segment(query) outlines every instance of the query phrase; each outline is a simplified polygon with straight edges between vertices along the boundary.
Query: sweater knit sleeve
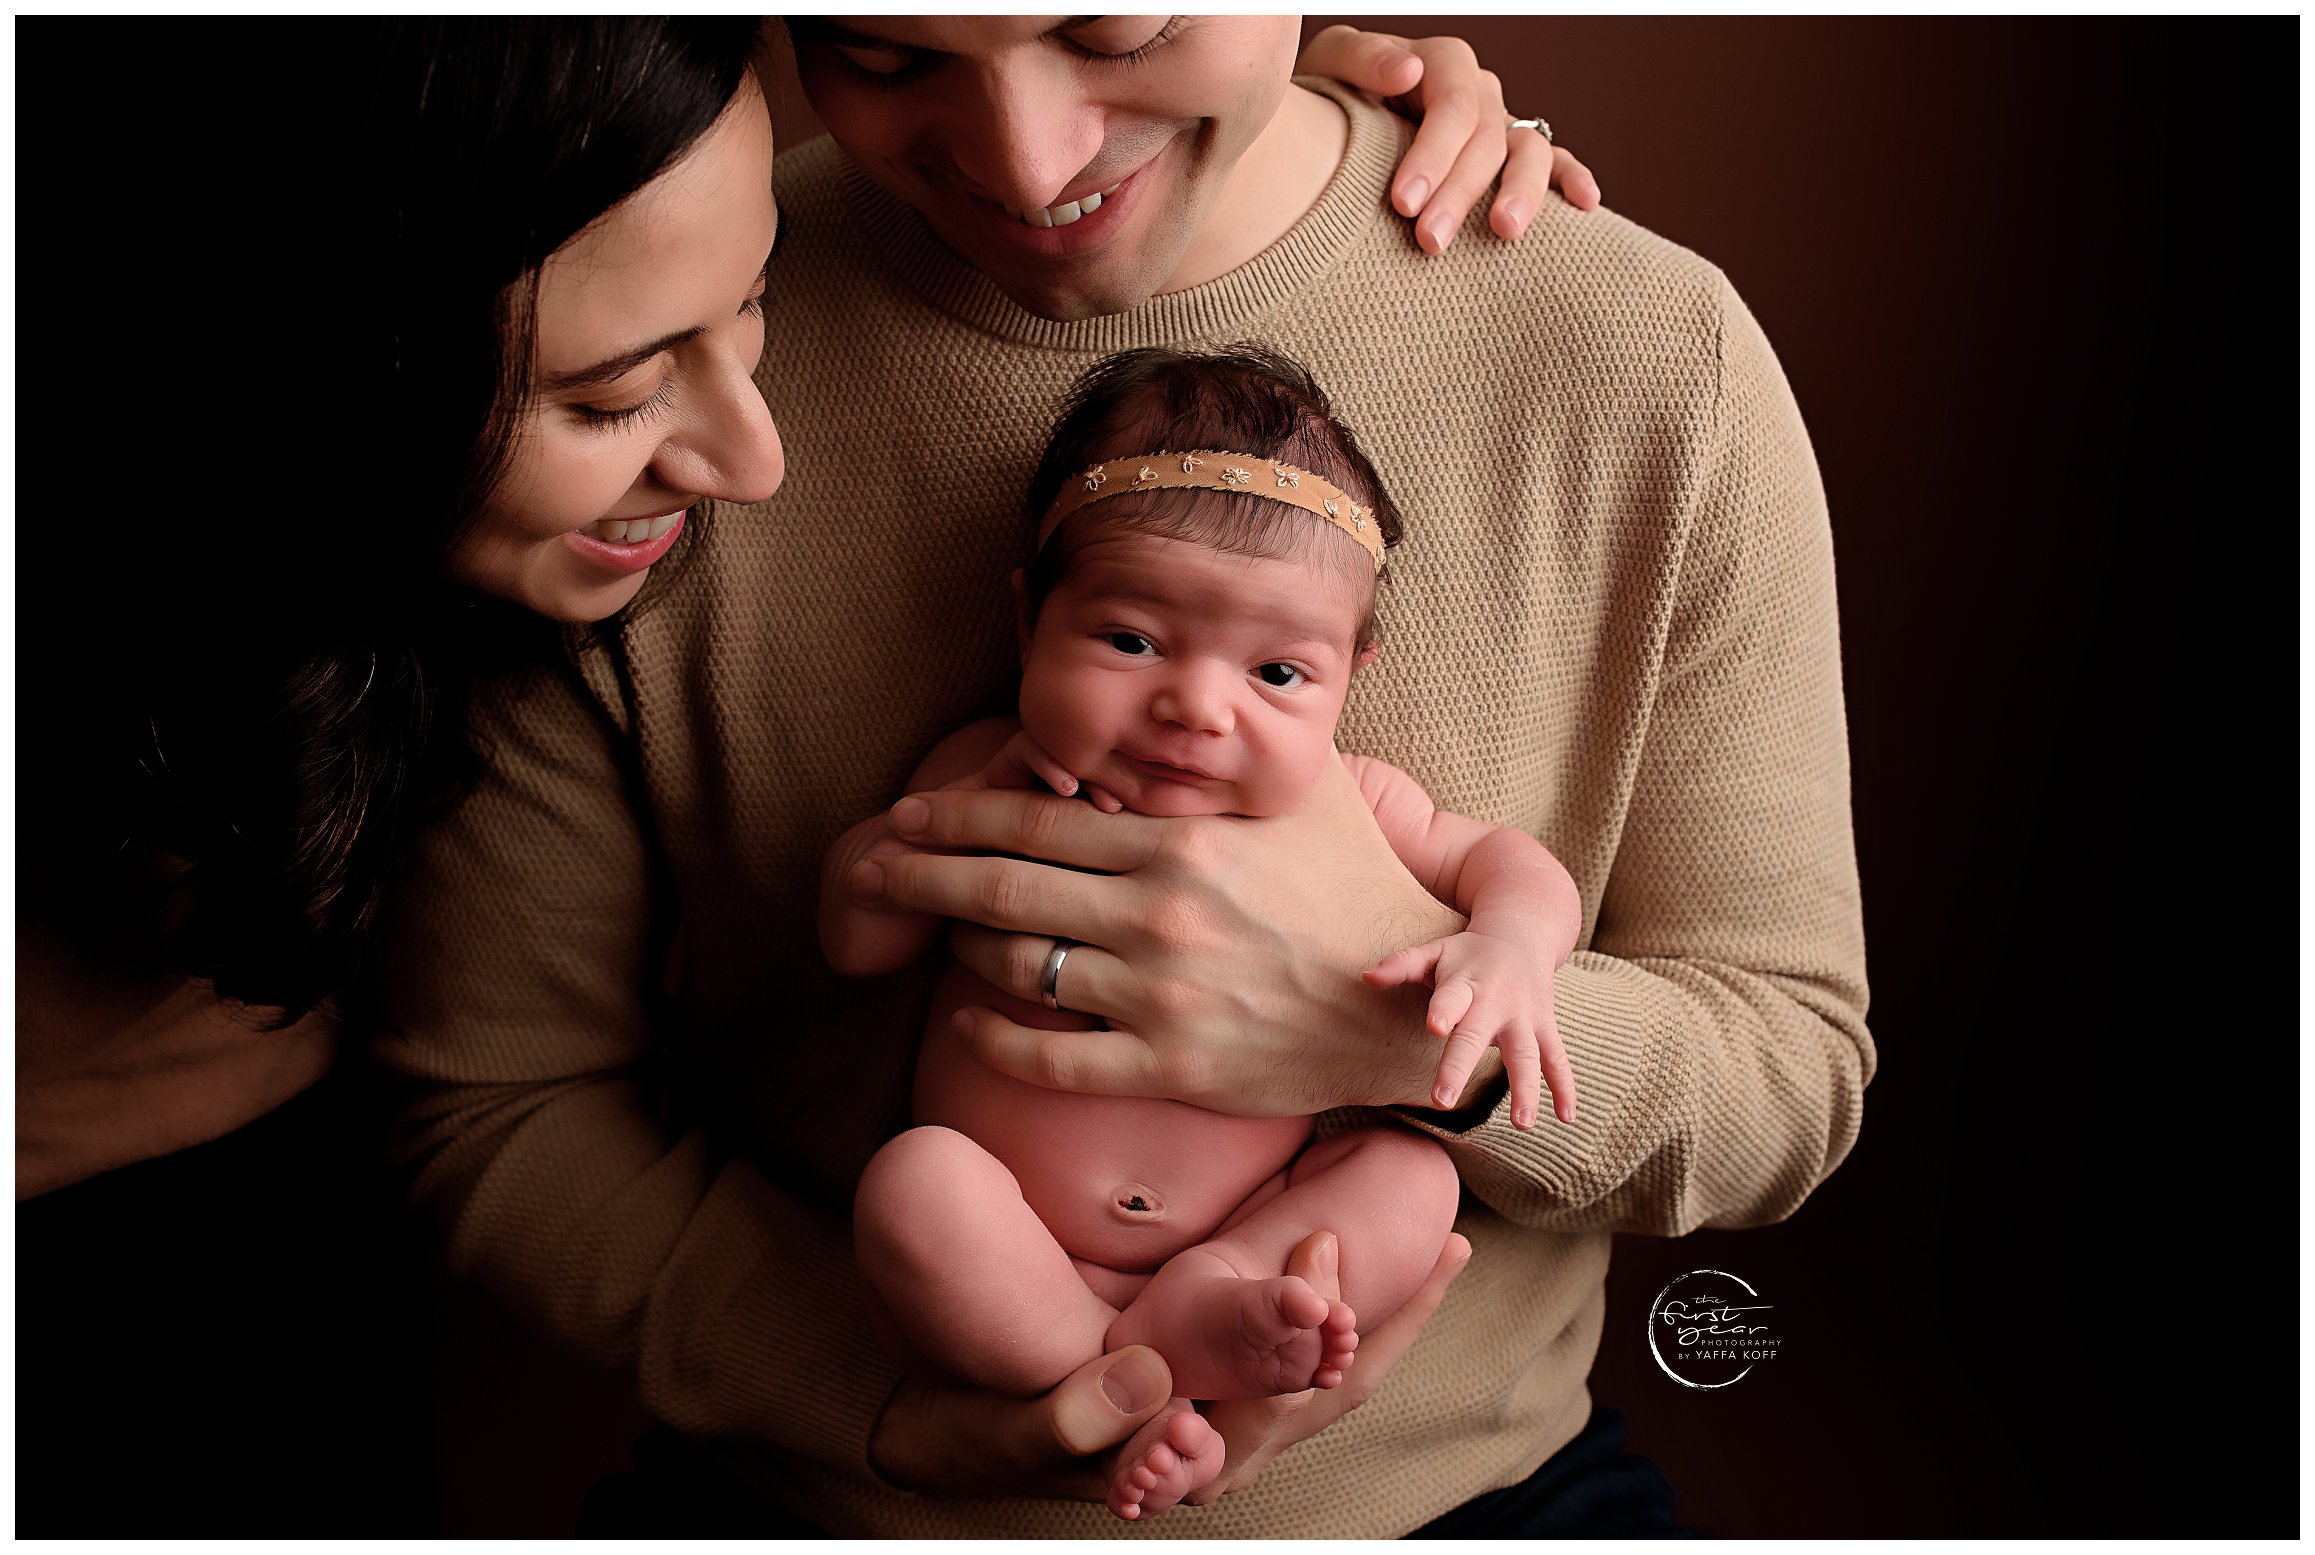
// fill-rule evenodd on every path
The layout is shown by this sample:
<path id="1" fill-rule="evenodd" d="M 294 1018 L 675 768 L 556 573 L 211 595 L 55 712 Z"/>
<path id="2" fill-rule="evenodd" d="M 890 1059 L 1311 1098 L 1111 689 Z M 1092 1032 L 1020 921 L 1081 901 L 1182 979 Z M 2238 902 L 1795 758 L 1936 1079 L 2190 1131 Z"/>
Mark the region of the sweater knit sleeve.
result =
<path id="1" fill-rule="evenodd" d="M 864 1292 L 853 1272 L 848 1222 L 780 1191 L 753 1165 L 718 1149 L 705 1129 L 671 1120 L 661 1100 L 669 1055 L 655 1028 L 668 1018 L 652 994 L 666 979 L 666 922 L 654 899 L 651 858 L 621 767 L 622 738 L 570 680 L 543 674 L 478 711 L 490 765 L 478 788 L 429 836 L 382 939 L 376 1054 L 409 1095 L 396 1130 L 423 1205 L 447 1228 L 450 1262 L 588 1360 L 637 1375 L 644 1407 L 684 1432 L 761 1438 L 868 1480 L 867 1437 L 898 1373 L 863 1325 Z"/>
<path id="2" fill-rule="evenodd" d="M 1867 1028 L 1862 922 L 1853 846 L 1830 529 L 1815 461 L 1787 382 L 1758 324 L 1716 272 L 1721 321 L 1719 389 L 1631 796 L 1590 937 L 1558 975 L 1555 1016 L 1577 1077 L 1578 1122 L 1514 1131 L 1504 1101 L 1481 1117 L 1409 1113 L 1406 1119 L 1443 1140 L 1471 1191 L 1514 1221 L 1551 1230 L 1617 1230 L 1679 1235 L 1700 1226 L 1738 1227 L 1782 1220 L 1847 1156 L 1876 1056 Z"/>

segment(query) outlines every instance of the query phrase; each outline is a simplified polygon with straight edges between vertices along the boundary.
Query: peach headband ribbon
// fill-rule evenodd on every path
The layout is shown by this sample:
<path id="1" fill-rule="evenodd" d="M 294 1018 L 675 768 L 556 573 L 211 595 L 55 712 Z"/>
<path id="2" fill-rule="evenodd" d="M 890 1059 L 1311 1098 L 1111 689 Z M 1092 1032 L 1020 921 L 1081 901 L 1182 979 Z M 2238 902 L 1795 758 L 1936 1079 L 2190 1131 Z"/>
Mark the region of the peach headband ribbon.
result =
<path id="1" fill-rule="evenodd" d="M 1095 464 L 1069 479 L 1043 516 L 1036 541 L 1040 549 L 1062 521 L 1078 510 L 1108 498 L 1144 491 L 1191 488 L 1238 492 L 1263 497 L 1301 508 L 1341 529 L 1368 549 L 1378 574 L 1384 567 L 1384 545 L 1373 509 L 1356 502 L 1318 474 L 1276 461 L 1229 451 L 1197 450 L 1179 453 L 1159 451 Z"/>

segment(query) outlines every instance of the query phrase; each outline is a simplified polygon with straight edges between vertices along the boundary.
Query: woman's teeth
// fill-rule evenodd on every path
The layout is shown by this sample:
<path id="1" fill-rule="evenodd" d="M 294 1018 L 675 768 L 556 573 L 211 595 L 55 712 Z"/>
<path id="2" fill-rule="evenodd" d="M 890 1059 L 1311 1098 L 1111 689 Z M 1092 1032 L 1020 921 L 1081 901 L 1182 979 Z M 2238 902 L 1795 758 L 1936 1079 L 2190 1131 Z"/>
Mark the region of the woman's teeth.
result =
<path id="1" fill-rule="evenodd" d="M 1002 207 L 1008 215 L 1033 227 L 1046 228 L 1068 225 L 1097 210 L 1103 201 L 1117 192 L 1121 184 L 1058 205 L 1025 211 L 1006 205 Z"/>
<path id="2" fill-rule="evenodd" d="M 675 526 L 681 514 L 675 513 L 648 519 L 618 520 L 602 520 L 593 525 L 592 532 L 596 538 L 613 544 L 637 544 L 661 538 Z"/>

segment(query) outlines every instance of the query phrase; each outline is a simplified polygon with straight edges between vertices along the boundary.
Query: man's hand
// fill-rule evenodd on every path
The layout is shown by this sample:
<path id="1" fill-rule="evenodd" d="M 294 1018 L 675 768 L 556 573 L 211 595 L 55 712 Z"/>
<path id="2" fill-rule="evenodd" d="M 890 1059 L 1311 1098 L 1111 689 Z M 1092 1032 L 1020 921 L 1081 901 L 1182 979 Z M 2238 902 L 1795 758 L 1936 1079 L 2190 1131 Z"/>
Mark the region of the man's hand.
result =
<path id="1" fill-rule="evenodd" d="M 1462 1095 L 1481 1054 L 1491 1047 L 1500 1050 L 1510 1093 L 1512 1123 L 1523 1130 L 1532 1126 L 1538 1116 L 1540 1079 L 1548 1076 L 1556 1116 L 1565 1124 L 1575 1120 L 1573 1072 L 1556 1029 L 1553 1012 L 1553 971 L 1549 961 L 1538 959 L 1531 944 L 1469 930 L 1393 953 L 1362 974 L 1370 985 L 1382 989 L 1424 984 L 1434 990 L 1426 1016 L 1429 1032 L 1446 1040 L 1436 1074 L 1434 1101 L 1444 1108 Z"/>
<path id="2" fill-rule="evenodd" d="M 1398 862 L 1346 768 L 1333 762 L 1297 810 L 1273 818 L 1108 816 L 1076 802 L 1021 791 L 939 791 L 906 797 L 890 813 L 899 838 L 926 851 L 882 858 L 853 872 L 854 899 L 964 920 L 951 934 L 959 959 L 995 985 L 1030 1001 L 1040 998 L 1040 972 L 1056 939 L 1073 941 L 1056 990 L 1061 1005 L 1107 1019 L 1108 1031 L 1060 1033 L 1027 1029 L 983 1008 L 960 1012 L 959 1024 L 984 1063 L 1027 1082 L 1076 1092 L 1167 1097 L 1237 1115 L 1300 1116 L 1340 1105 L 1429 1105 L 1436 1052 L 1423 1030 L 1420 992 L 1369 988 L 1359 973 L 1391 949 L 1453 933 L 1461 923 Z"/>
<path id="3" fill-rule="evenodd" d="M 1356 1359 L 1340 1386 L 1271 1398 L 1226 1401 L 1207 1406 L 1207 1421 L 1222 1434 L 1227 1451 L 1224 1469 L 1213 1482 L 1186 1499 L 1202 1505 L 1250 1485 L 1279 1452 L 1318 1433 L 1369 1399 L 1428 1322 L 1449 1286 L 1470 1260 L 1471 1246 L 1461 1234 L 1450 1234 L 1431 1275 L 1397 1312 L 1372 1331 L 1362 1333 Z M 1338 1243 L 1332 1233 L 1321 1231 L 1306 1239 L 1290 1256 L 1284 1272 L 1300 1276 L 1328 1300 L 1340 1298 Z"/>
<path id="4" fill-rule="evenodd" d="M 1490 210 L 1491 229 L 1507 240 L 1520 237 L 1541 205 L 1547 187 L 1557 187 L 1569 203 L 1582 211 L 1597 208 L 1602 198 L 1595 178 L 1574 156 L 1531 130 L 1511 132 L 1499 77 L 1480 66 L 1470 46 L 1456 36 L 1412 40 L 1337 24 L 1314 35 L 1297 60 L 1297 73 L 1325 76 L 1374 94 L 1419 123 L 1415 139 L 1394 178 L 1393 203 L 1402 215 L 1417 219 L 1417 241 L 1428 253 L 1444 253 L 1471 209 L 1501 170 L 1501 187 Z"/>
<path id="5" fill-rule="evenodd" d="M 1107 1466 L 1100 1454 L 1126 1442 L 1140 1426 L 1158 1414 L 1171 1398 L 1170 1372 L 1155 1350 L 1136 1345 L 1095 1358 L 1040 1398 L 1021 1399 L 960 1384 L 949 1387 L 909 1378 L 897 1388 L 877 1421 L 868 1447 L 871 1464 L 887 1483 L 922 1494 L 971 1496 L 1008 1495 L 1100 1501 L 1108 1494 Z"/>

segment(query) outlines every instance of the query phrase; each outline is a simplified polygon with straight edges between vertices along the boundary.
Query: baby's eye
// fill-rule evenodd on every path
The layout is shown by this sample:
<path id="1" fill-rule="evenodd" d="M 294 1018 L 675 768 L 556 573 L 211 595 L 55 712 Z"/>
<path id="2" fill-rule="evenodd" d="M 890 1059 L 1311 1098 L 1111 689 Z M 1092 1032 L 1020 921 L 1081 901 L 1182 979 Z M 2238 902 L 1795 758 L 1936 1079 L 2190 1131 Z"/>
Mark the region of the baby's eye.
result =
<path id="1" fill-rule="evenodd" d="M 1258 666 L 1257 673 L 1266 685 L 1281 689 L 1290 689 L 1302 683 L 1305 678 L 1304 673 L 1294 665 L 1282 662 L 1273 662 Z"/>
<path id="2" fill-rule="evenodd" d="M 1152 645 L 1140 635 L 1128 632 L 1107 633 L 1107 642 L 1120 653 L 1137 656 L 1155 651 Z"/>

